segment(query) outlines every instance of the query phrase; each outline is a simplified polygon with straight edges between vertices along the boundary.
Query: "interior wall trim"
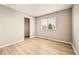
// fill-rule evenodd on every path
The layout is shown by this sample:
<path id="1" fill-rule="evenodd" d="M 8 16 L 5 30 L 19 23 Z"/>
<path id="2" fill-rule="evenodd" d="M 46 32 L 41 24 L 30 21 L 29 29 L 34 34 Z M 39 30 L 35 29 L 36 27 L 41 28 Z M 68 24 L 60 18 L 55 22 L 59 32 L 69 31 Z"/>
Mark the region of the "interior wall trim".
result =
<path id="1" fill-rule="evenodd" d="M 2 48 L 13 45 L 14 44 L 24 41 L 25 40 L 21 40 L 11 43 L 0 46 L 0 48 Z"/>
<path id="2" fill-rule="evenodd" d="M 39 36 L 35 36 L 38 38 L 48 39 L 51 40 L 60 42 L 68 44 L 72 44 L 71 45 L 73 44 L 70 42 L 65 41 L 61 40 L 56 40 L 58 39 L 55 40 L 50 38 Z"/>
<path id="3" fill-rule="evenodd" d="M 74 43 L 71 44 L 74 51 L 76 55 L 79 55 L 73 44 Z"/>

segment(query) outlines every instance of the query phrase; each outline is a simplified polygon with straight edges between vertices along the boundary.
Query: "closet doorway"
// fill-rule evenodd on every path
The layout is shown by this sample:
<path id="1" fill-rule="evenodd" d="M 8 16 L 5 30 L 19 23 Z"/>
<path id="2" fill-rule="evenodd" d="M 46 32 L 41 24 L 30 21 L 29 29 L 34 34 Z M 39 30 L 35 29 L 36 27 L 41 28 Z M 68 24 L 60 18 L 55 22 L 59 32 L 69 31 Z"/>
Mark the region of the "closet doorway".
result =
<path id="1" fill-rule="evenodd" d="M 24 18 L 24 38 L 28 38 L 30 34 L 30 19 L 25 17 Z"/>

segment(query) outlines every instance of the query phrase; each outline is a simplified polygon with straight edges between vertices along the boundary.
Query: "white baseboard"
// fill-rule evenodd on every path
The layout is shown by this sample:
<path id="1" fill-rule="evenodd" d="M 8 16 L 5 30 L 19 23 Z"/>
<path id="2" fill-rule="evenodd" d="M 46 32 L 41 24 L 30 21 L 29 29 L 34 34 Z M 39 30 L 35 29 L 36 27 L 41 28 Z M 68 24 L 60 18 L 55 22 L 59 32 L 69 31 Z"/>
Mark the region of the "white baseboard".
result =
<path id="1" fill-rule="evenodd" d="M 11 43 L 0 46 L 0 48 L 6 47 L 17 43 L 24 41 L 25 40 L 21 40 L 19 41 L 18 41 Z"/>
<path id="2" fill-rule="evenodd" d="M 30 37 L 30 38 L 34 38 L 36 36 L 33 35 L 31 36 Z"/>
<path id="3" fill-rule="evenodd" d="M 61 40 L 59 40 L 55 39 L 57 40 L 51 39 L 50 40 L 61 42 L 64 43 L 72 45 L 71 44 L 73 43 L 65 41 Z"/>
<path id="4" fill-rule="evenodd" d="M 71 44 L 74 51 L 76 55 L 79 55 L 76 50 L 73 44 Z"/>
<path id="5" fill-rule="evenodd" d="M 7 44 L 0 46 L 0 48 L 6 47 L 17 43 L 24 41 L 25 40 L 20 40 L 18 41 Z M 34 38 L 36 36 L 30 36 L 30 38 Z"/>
<path id="6" fill-rule="evenodd" d="M 69 44 L 71 44 L 73 43 L 65 41 L 54 39 L 49 38 L 40 36 L 35 36 L 39 38 L 47 39 L 55 41 L 61 42 Z"/>

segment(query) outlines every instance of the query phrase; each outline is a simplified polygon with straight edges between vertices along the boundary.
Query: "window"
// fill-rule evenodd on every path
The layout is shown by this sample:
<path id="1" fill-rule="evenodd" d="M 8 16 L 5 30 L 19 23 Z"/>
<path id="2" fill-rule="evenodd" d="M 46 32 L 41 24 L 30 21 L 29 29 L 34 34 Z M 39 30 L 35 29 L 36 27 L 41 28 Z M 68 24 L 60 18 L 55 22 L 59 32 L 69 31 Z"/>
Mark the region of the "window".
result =
<path id="1" fill-rule="evenodd" d="M 44 30 L 56 30 L 56 17 L 51 17 L 53 18 L 42 19 L 41 22 L 41 29 Z"/>
<path id="2" fill-rule="evenodd" d="M 48 29 L 47 20 L 48 19 L 44 19 L 42 20 L 41 21 L 41 28 L 44 30 Z"/>

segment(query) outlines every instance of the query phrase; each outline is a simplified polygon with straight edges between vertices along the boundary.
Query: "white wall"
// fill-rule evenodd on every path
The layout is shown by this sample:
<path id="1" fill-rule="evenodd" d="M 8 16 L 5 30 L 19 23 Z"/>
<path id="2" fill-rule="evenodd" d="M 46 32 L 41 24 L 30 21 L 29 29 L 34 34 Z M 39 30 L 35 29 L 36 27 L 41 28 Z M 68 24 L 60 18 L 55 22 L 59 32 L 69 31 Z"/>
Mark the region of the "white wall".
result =
<path id="1" fill-rule="evenodd" d="M 25 15 L 22 13 L 7 7 L 0 5 L 0 46 L 4 46 L 4 45 L 16 42 L 24 40 L 24 17 L 30 18 L 30 21 L 33 21 L 31 22 L 30 23 L 30 35 L 32 35 L 33 37 L 34 33 L 34 18 L 32 17 L 28 17 L 30 16 Z"/>
<path id="2" fill-rule="evenodd" d="M 36 18 L 36 32 L 35 32 L 37 37 L 41 37 L 51 39 L 62 41 L 66 41 L 66 42 L 70 43 L 72 39 L 72 18 L 71 20 L 72 16 L 72 10 L 70 9 L 66 9 L 68 10 L 65 10 L 53 13 L 47 15 L 41 16 Z M 49 30 L 50 31 L 45 30 L 47 31 L 42 31 L 41 28 L 41 24 L 40 20 L 44 18 L 50 18 L 51 17 L 56 17 L 57 22 L 56 20 L 57 26 L 55 31 Z"/>
<path id="3" fill-rule="evenodd" d="M 72 35 L 73 39 L 73 45 L 76 50 L 76 51 L 79 55 L 79 5 L 73 5 L 73 9 L 72 14 L 73 12 L 72 17 L 72 26 L 73 32 L 72 30 L 73 33 L 73 37 Z"/>
<path id="4" fill-rule="evenodd" d="M 31 17 L 30 22 L 30 38 L 35 37 L 35 18 Z"/>

